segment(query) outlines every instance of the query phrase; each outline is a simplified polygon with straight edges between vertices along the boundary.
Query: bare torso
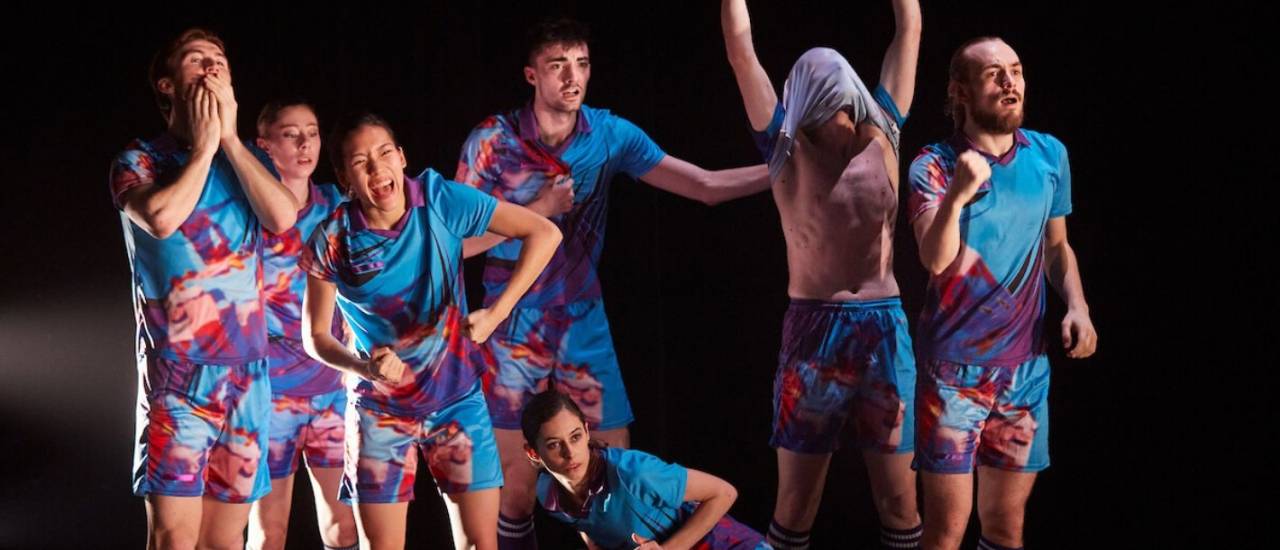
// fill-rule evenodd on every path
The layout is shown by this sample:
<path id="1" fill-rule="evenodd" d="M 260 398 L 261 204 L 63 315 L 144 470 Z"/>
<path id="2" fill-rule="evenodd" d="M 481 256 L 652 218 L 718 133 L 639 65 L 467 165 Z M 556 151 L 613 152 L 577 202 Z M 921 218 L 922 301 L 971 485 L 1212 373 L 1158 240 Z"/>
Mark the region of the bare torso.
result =
<path id="1" fill-rule="evenodd" d="M 893 273 L 893 237 L 898 198 L 897 158 L 886 136 L 874 125 L 863 123 L 855 129 L 847 125 L 823 128 L 814 133 L 800 132 L 794 143 L 791 157 L 772 188 L 785 236 L 789 274 L 788 292 L 791 297 L 836 301 L 869 300 L 897 296 L 900 291 Z"/>

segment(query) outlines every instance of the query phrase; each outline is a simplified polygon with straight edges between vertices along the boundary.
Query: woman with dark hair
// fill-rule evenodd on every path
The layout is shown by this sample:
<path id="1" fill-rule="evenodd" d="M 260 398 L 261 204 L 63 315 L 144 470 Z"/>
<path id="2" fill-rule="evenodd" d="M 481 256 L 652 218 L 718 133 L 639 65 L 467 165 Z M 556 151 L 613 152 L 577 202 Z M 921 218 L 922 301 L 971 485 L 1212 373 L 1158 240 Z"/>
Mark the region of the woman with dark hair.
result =
<path id="1" fill-rule="evenodd" d="M 408 502 L 414 499 L 413 487 L 420 453 L 447 502 L 456 547 L 493 550 L 497 548 L 498 488 L 503 484 L 497 449 L 479 378 L 491 362 L 481 346 L 544 268 L 561 239 L 558 229 L 543 217 L 444 178 L 429 168 L 416 178 L 405 176 L 405 155 L 388 123 L 376 115 L 364 114 L 339 122 L 332 133 L 330 154 L 339 183 L 350 197 L 311 234 L 299 265 L 309 273 L 303 318 L 304 342 L 309 355 L 349 375 L 345 472 L 339 496 L 354 503 L 361 548 L 404 548 Z M 510 285 L 488 308 L 468 312 L 461 269 L 462 240 L 490 231 L 523 242 Z M 353 332 L 352 350 L 330 332 L 336 306 Z"/>
<path id="2" fill-rule="evenodd" d="M 761 535 L 725 515 L 737 497 L 736 489 L 727 482 L 707 473 L 666 462 L 643 451 L 601 447 L 591 442 L 583 413 L 570 398 L 552 389 L 535 395 L 522 412 L 521 428 L 527 441 L 526 452 L 535 465 L 545 470 L 537 480 L 537 499 L 551 516 L 579 530 L 590 549 L 662 549 L 693 548 L 710 550 L 768 548 Z"/>

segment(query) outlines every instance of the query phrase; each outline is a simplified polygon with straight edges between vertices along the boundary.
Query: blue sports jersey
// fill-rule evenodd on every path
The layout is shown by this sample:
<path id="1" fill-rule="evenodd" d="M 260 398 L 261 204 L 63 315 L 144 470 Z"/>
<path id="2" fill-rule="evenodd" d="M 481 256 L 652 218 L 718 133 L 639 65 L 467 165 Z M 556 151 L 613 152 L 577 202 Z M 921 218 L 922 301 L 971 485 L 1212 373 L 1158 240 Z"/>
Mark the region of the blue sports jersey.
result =
<path id="1" fill-rule="evenodd" d="M 960 216 L 961 250 L 955 261 L 941 275 L 931 276 L 916 341 L 924 359 L 985 366 L 1016 366 L 1043 352 L 1042 323 L 1045 305 L 1043 241 L 1048 220 L 1071 213 L 1070 171 L 1066 149 L 1060 141 L 1050 135 L 1028 130 L 1017 130 L 1013 147 L 1000 158 L 984 154 L 992 168 L 991 180 L 982 183 L 974 199 L 962 209 Z M 954 173 L 957 155 L 973 147 L 966 137 L 958 135 L 949 140 L 926 146 L 911 165 L 909 212 L 911 222 L 924 212 L 937 207 L 945 196 Z"/>
<path id="2" fill-rule="evenodd" d="M 489 117 L 473 130 L 463 146 L 456 179 L 506 201 L 521 205 L 530 204 L 547 182 L 567 175 L 573 178 L 574 205 L 570 211 L 552 218 L 562 232 L 563 240 L 545 269 L 516 307 L 534 307 L 565 304 L 601 296 L 596 267 L 603 248 L 609 185 L 616 174 L 622 172 L 634 177 L 641 177 L 655 167 L 666 155 L 646 134 L 632 123 L 605 110 L 582 106 L 574 132 L 566 142 L 553 149 L 541 143 L 532 107 L 527 107 Z M 491 249 L 488 254 L 484 276 L 486 304 L 490 304 L 501 294 L 512 274 L 522 243 L 509 240 Z"/>
<path id="3" fill-rule="evenodd" d="M 679 511 L 683 504 L 688 473 L 686 468 L 676 464 L 668 463 L 643 451 L 613 448 L 598 451 L 604 463 L 602 477 L 585 504 L 587 514 L 580 516 L 562 508 L 557 498 L 558 482 L 548 474 L 540 474 L 537 485 L 537 495 L 540 502 L 552 516 L 587 534 L 595 543 L 603 548 L 634 547 L 630 536 L 634 533 L 649 539 L 665 540 L 679 526 L 681 517 Z"/>
<path id="4" fill-rule="evenodd" d="M 408 211 L 393 230 L 369 229 L 355 201 L 344 203 L 311 235 L 300 266 L 310 274 L 337 285 L 337 304 L 354 335 L 356 349 L 367 356 L 375 347 L 391 346 L 409 370 L 398 386 L 360 379 L 355 389 L 358 406 L 405 416 L 417 416 L 435 411 L 471 390 L 487 363 L 480 348 L 461 332 L 467 310 L 461 270 L 462 239 L 485 233 L 498 201 L 473 189 L 444 179 L 438 173 L 427 169 L 421 179 L 405 178 Z"/>
<path id="5" fill-rule="evenodd" d="M 307 276 L 297 265 L 308 238 L 317 226 L 327 218 L 344 198 L 337 185 L 309 183 L 307 203 L 297 214 L 297 221 L 293 227 L 279 234 L 264 230 L 263 266 L 265 279 L 263 293 L 266 310 L 267 331 L 273 345 L 284 348 L 272 351 L 269 356 L 270 375 L 273 394 L 300 396 L 314 396 L 333 391 L 341 387 L 341 373 L 311 358 L 302 352 L 301 317 Z M 334 336 L 341 335 L 340 317 L 335 317 Z"/>
<path id="6" fill-rule="evenodd" d="M 261 228 L 229 160 L 221 150 L 214 157 L 199 200 L 187 220 L 170 237 L 157 239 L 132 222 L 123 210 L 123 195 L 130 190 L 146 184 L 170 186 L 190 160 L 190 148 L 166 133 L 152 140 L 135 140 L 113 161 L 109 183 L 113 201 L 120 214 L 130 262 L 139 351 L 186 363 L 232 365 L 252 362 L 265 357 L 267 339 L 262 297 Z M 264 153 L 251 145 L 246 145 L 270 171 L 274 169 Z"/>

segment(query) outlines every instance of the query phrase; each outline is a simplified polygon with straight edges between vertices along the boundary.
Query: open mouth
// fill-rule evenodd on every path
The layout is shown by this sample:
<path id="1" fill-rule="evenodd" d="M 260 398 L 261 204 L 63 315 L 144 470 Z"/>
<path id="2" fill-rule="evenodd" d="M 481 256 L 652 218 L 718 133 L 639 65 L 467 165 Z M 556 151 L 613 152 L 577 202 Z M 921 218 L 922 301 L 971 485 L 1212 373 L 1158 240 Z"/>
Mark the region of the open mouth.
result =
<path id="1" fill-rule="evenodd" d="M 376 200 L 380 201 L 390 197 L 393 191 L 393 181 L 389 178 L 387 179 L 370 185 L 369 190 L 371 197 Z"/>
<path id="2" fill-rule="evenodd" d="M 570 89 L 562 90 L 561 94 L 564 99 L 569 100 L 574 100 L 578 99 L 581 95 L 581 88 L 572 88 Z"/>
<path id="3" fill-rule="evenodd" d="M 1000 104 L 1003 106 L 1012 106 L 1020 103 L 1020 98 L 1015 95 L 1011 95 L 1005 97 L 1000 100 Z"/>

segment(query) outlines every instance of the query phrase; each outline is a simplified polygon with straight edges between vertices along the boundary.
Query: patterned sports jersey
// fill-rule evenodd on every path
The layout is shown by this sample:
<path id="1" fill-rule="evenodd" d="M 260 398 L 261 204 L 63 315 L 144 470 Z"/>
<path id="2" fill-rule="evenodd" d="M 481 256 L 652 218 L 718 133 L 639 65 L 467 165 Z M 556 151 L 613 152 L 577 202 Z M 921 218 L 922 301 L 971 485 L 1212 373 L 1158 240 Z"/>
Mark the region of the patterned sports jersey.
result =
<path id="1" fill-rule="evenodd" d="M 167 133 L 152 140 L 134 140 L 113 162 L 108 183 L 113 201 L 120 214 L 130 262 L 139 351 L 182 362 L 227 365 L 248 363 L 265 357 L 267 340 L 262 298 L 261 228 L 229 160 L 221 150 L 215 155 L 198 202 L 187 220 L 170 237 L 157 239 L 132 222 L 123 210 L 123 198 L 127 191 L 146 184 L 171 185 L 190 159 L 190 149 Z M 252 145 L 245 144 L 268 169 L 273 169 L 265 154 Z"/>
<path id="2" fill-rule="evenodd" d="M 265 281 L 263 293 L 268 334 L 273 346 L 280 345 L 292 350 L 302 351 L 301 320 L 303 298 L 306 288 L 306 273 L 297 266 L 308 238 L 317 226 L 328 217 L 343 199 L 340 190 L 333 184 L 318 185 L 311 181 L 306 205 L 299 212 L 294 227 L 280 234 L 264 231 L 263 269 Z M 284 351 L 271 353 L 269 362 L 272 393 L 299 396 L 314 396 L 341 388 L 341 373 L 301 353 Z M 340 316 L 335 316 L 335 336 L 341 336 Z"/>
<path id="3" fill-rule="evenodd" d="M 589 481 L 588 495 L 581 509 L 574 509 L 559 501 L 560 485 L 549 473 L 543 472 L 538 478 L 536 492 L 539 501 L 552 517 L 587 535 L 599 547 L 607 549 L 628 549 L 636 547 L 630 536 L 634 533 L 648 539 L 661 541 L 668 538 L 683 525 L 696 507 L 695 503 L 685 501 L 688 470 L 680 465 L 666 462 L 643 451 L 613 448 L 592 451 L 602 463 L 596 477 Z M 695 550 L 747 550 L 765 548 L 762 536 L 725 514 L 707 535 L 693 545 Z"/>
<path id="4" fill-rule="evenodd" d="M 428 169 L 421 179 L 405 178 L 408 211 L 391 231 L 369 228 L 357 204 L 346 201 L 312 233 L 299 265 L 310 274 L 337 285 L 337 305 L 354 336 L 357 351 L 366 356 L 376 347 L 391 346 L 408 369 L 399 386 L 360 379 L 355 389 L 358 406 L 404 416 L 419 416 L 437 410 L 471 390 L 487 362 L 481 349 L 461 332 L 467 308 L 461 270 L 462 239 L 484 234 L 498 201 L 466 186 L 449 181 Z"/>
<path id="5" fill-rule="evenodd" d="M 574 133 L 558 148 L 550 148 L 539 140 L 536 120 L 531 107 L 527 107 L 489 117 L 473 130 L 463 146 L 456 179 L 508 202 L 525 205 L 533 201 L 546 183 L 565 177 L 573 178 L 574 205 L 569 212 L 550 218 L 562 231 L 563 239 L 546 268 L 516 307 L 534 307 L 564 304 L 601 297 L 596 267 L 603 248 L 609 185 L 619 171 L 636 178 L 646 174 L 665 157 L 665 153 L 641 130 L 632 123 L 605 110 L 582 106 Z M 484 276 L 486 306 L 501 294 L 512 274 L 522 243 L 508 240 L 488 251 Z"/>
<path id="6" fill-rule="evenodd" d="M 991 180 L 982 183 L 974 199 L 960 213 L 961 250 L 955 261 L 942 273 L 930 278 L 916 341 L 924 359 L 985 366 L 1015 366 L 1044 351 L 1042 324 L 1045 306 L 1043 241 L 1048 220 L 1071 213 L 1070 171 L 1066 149 L 1060 141 L 1050 135 L 1028 130 L 1017 130 L 1013 147 L 999 158 L 984 154 L 992 168 Z M 973 145 L 960 134 L 950 140 L 926 146 L 911 165 L 909 211 L 912 223 L 925 211 L 938 207 L 947 192 L 958 155 Z"/>

